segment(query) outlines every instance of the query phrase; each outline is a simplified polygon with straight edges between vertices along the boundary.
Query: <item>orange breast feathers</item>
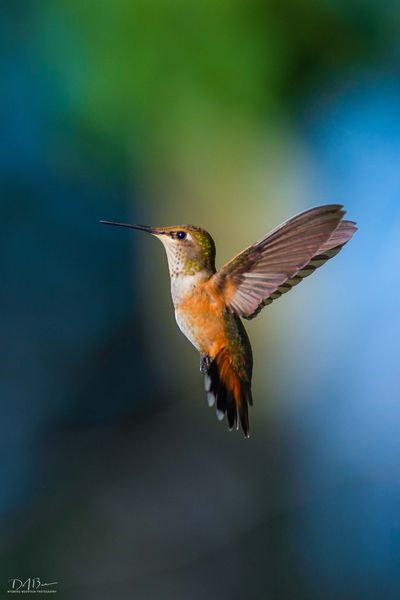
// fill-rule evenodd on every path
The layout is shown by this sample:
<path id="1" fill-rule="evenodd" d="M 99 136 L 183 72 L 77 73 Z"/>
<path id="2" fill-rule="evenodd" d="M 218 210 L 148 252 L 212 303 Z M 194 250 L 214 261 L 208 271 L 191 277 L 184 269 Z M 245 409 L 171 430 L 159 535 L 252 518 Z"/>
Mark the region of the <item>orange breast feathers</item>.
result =
<path id="1" fill-rule="evenodd" d="M 227 346 L 228 342 L 224 326 L 224 313 L 226 309 L 224 301 L 211 285 L 207 281 L 198 285 L 186 293 L 177 307 L 176 305 L 176 314 L 182 331 L 197 348 L 201 352 L 209 355 L 212 359 L 219 353 L 221 349 Z"/>

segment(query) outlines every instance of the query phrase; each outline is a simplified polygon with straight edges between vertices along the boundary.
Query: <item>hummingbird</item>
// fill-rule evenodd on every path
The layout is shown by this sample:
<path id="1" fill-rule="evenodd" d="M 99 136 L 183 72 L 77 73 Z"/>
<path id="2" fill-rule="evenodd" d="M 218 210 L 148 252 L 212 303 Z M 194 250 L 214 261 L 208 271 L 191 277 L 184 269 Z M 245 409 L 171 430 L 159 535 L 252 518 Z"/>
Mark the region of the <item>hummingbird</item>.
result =
<path id="1" fill-rule="evenodd" d="M 265 307 L 295 286 L 338 253 L 349 240 L 357 229 L 355 222 L 343 219 L 345 212 L 342 205 L 330 204 L 311 208 L 289 219 L 238 254 L 217 271 L 215 265 L 216 250 L 214 240 L 208 232 L 200 227 L 192 225 L 164 226 L 156 227 L 110 221 L 99 221 L 104 224 L 140 230 L 151 234 L 160 240 L 166 250 L 171 286 L 171 292 L 176 321 L 180 329 L 200 354 L 200 371 L 204 374 L 206 394 L 209 406 L 216 405 L 216 412 L 219 420 L 226 418 L 230 430 L 241 427 L 245 437 L 249 437 L 249 424 L 248 407 L 253 405 L 251 386 L 253 363 L 251 344 L 241 319 L 253 319 Z"/>

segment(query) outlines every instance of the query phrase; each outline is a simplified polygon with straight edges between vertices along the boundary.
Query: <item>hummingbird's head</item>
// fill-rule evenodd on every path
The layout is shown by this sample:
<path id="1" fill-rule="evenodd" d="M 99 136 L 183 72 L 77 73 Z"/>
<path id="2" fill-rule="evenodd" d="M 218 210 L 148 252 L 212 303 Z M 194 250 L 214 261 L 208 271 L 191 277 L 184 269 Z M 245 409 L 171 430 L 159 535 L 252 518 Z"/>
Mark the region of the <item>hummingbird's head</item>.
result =
<path id="1" fill-rule="evenodd" d="M 152 227 L 141 225 L 135 225 L 106 221 L 101 221 L 101 223 L 126 227 L 136 229 L 150 233 L 159 239 L 162 243 L 166 251 L 170 274 L 171 277 L 185 276 L 193 276 L 202 271 L 209 273 L 215 273 L 215 244 L 210 234 L 206 231 L 199 227 L 191 225 L 185 225 L 162 227 Z"/>

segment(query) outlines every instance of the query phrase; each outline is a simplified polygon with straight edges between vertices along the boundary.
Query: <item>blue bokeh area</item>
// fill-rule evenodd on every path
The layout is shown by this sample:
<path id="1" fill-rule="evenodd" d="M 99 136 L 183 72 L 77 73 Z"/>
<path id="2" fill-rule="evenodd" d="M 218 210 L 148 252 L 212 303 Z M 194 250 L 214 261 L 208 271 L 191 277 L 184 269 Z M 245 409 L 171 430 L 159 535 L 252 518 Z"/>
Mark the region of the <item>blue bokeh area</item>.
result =
<path id="1" fill-rule="evenodd" d="M 119 0 L 114 4 L 60 0 L 2 5 L 0 67 L 2 86 L 0 164 L 1 247 L 0 444 L 0 595 L 6 594 L 9 578 L 55 580 L 60 598 L 216 599 L 317 600 L 395 600 L 400 597 L 400 376 L 399 365 L 400 163 L 399 8 L 393 3 L 342 4 L 241 2 L 189 4 Z M 331 201 L 342 203 L 360 230 L 336 258 L 245 325 L 253 344 L 255 363 L 250 441 L 232 432 L 207 409 L 196 353 L 175 327 L 164 250 L 145 234 L 99 225 L 101 219 L 168 225 L 190 221 L 210 230 L 217 242 L 219 264 L 296 212 Z"/>
<path id="2" fill-rule="evenodd" d="M 311 579 L 318 573 L 318 581 L 340 595 L 337 572 L 348 581 L 350 597 L 372 596 L 395 597 L 400 545 L 399 492 L 399 464 L 400 444 L 397 427 L 400 417 L 398 355 L 400 334 L 399 303 L 400 282 L 396 267 L 400 260 L 400 206 L 398 200 L 400 177 L 398 158 L 400 154 L 400 89 L 395 81 L 376 77 L 338 91 L 335 98 L 322 106 L 312 107 L 305 127 L 307 140 L 318 175 L 316 187 L 323 196 L 342 199 L 352 216 L 357 215 L 359 230 L 352 246 L 338 267 L 336 281 L 330 278 L 322 295 L 307 297 L 307 309 L 317 313 L 322 301 L 324 322 L 317 327 L 307 326 L 307 349 L 312 357 L 307 378 L 303 379 L 301 394 L 307 396 L 307 403 L 298 406 L 294 418 L 299 437 L 305 442 L 304 452 L 298 457 L 300 487 L 313 488 L 317 498 L 315 504 L 304 511 L 304 518 L 297 527 L 296 541 Z M 297 348 L 293 339 L 289 361 L 296 365 Z M 299 386 L 288 384 L 288 394 L 294 398 L 299 392 Z M 337 318 L 331 318 L 333 306 Z"/>

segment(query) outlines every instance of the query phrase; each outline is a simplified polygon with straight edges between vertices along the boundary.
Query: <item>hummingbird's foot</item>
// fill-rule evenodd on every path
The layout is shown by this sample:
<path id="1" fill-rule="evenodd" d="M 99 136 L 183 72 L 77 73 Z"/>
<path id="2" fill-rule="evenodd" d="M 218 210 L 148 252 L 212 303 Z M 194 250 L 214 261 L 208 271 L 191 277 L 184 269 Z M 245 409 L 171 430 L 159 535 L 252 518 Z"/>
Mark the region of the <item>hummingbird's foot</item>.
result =
<path id="1" fill-rule="evenodd" d="M 201 354 L 200 357 L 200 372 L 205 374 L 207 373 L 212 362 L 212 360 L 210 356 L 206 354 Z"/>

